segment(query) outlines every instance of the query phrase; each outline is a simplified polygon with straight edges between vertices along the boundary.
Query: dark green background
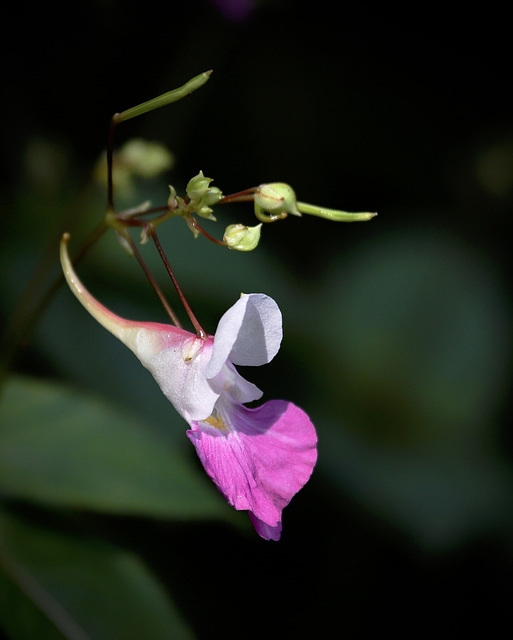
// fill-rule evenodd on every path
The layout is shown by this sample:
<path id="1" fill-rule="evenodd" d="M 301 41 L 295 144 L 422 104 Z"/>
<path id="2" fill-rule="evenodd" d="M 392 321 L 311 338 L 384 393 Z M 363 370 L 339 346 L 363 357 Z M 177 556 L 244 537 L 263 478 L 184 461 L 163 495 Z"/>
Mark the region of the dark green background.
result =
<path id="1" fill-rule="evenodd" d="M 140 555 L 199 638 L 340 636 L 359 639 L 387 632 L 404 639 L 430 634 L 447 637 L 472 630 L 494 636 L 510 607 L 512 504 L 510 230 L 513 199 L 513 122 L 511 117 L 509 27 L 492 4 L 453 15 L 449 6 L 416 5 L 405 11 L 393 7 L 272 0 L 259 2 L 246 20 L 232 21 L 210 2 L 131 3 L 113 0 L 57 9 L 40 5 L 14 7 L 4 54 L 0 263 L 2 319 L 7 318 L 44 250 L 49 257 L 45 279 L 56 273 L 57 237 L 68 228 L 77 244 L 102 216 L 103 194 L 85 189 L 91 169 L 105 144 L 110 115 L 180 85 L 203 70 L 215 69 L 208 84 L 185 101 L 120 126 L 117 143 L 137 135 L 166 142 L 177 158 L 170 176 L 141 185 L 132 206 L 150 195 L 155 204 L 166 202 L 168 182 L 181 189 L 201 168 L 226 194 L 273 180 L 291 183 L 302 201 L 350 210 L 377 210 L 380 216 L 368 224 L 338 225 L 314 218 L 290 219 L 264 228 L 261 245 L 252 255 L 230 253 L 193 237 L 175 220 L 163 238 L 170 260 L 195 311 L 210 331 L 241 291 L 262 291 L 276 298 L 284 314 L 285 339 L 278 359 L 263 369 L 243 372 L 270 397 L 285 397 L 308 411 L 319 432 L 319 463 L 311 481 L 284 512 L 284 537 L 278 544 L 263 542 L 247 527 L 244 514 L 228 515 L 212 490 L 212 507 L 200 505 L 206 480 L 180 518 L 167 517 L 160 495 L 148 507 L 134 480 L 133 510 L 57 499 L 57 506 L 28 479 L 19 491 L 0 487 L 8 516 L 50 532 L 58 558 L 60 536 L 78 546 L 73 557 L 90 558 L 89 538 Z M 183 460 L 204 480 L 184 435 L 185 426 L 129 354 L 90 320 L 67 291 L 61 290 L 13 366 L 16 372 L 41 377 L 118 406 L 176 445 L 177 466 Z M 156 299 L 135 267 L 111 238 L 102 240 L 80 267 L 81 276 L 103 303 L 127 317 L 166 321 Z M 110 619 L 117 640 L 128 637 L 129 622 L 121 598 L 119 611 L 109 608 L 90 638 L 103 638 Z M 250 205 L 220 209 L 217 234 L 230 222 L 254 223 Z M 23 614 L 9 617 L 5 590 L 1 623 L 13 637 L 51 638 L 39 629 L 16 636 Z M 87 453 L 87 464 L 110 465 L 101 441 Z M 88 585 L 106 583 L 94 560 Z M 83 451 L 75 449 L 66 458 L 72 472 Z M 148 627 L 147 638 L 166 637 Z"/>

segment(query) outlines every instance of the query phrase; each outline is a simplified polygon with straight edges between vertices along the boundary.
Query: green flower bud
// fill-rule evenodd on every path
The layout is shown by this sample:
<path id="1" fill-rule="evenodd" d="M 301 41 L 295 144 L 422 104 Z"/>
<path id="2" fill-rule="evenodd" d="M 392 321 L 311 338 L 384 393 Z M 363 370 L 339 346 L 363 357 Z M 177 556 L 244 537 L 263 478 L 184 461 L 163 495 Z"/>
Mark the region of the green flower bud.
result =
<path id="1" fill-rule="evenodd" d="M 189 211 L 194 211 L 199 215 L 204 218 L 215 221 L 215 217 L 212 214 L 212 210 L 210 206 L 215 204 L 224 197 L 220 189 L 216 187 L 209 187 L 210 182 L 214 179 L 204 177 L 202 170 L 198 175 L 191 179 L 188 184 L 186 189 L 190 202 L 188 206 Z"/>
<path id="2" fill-rule="evenodd" d="M 147 244 L 148 241 L 151 235 L 149 232 L 150 232 L 151 225 L 146 225 L 148 226 L 143 227 L 140 234 L 140 242 L 142 245 Z"/>
<path id="3" fill-rule="evenodd" d="M 210 187 L 200 199 L 202 205 L 206 206 L 210 206 L 216 203 L 224 197 L 221 191 L 218 187 Z"/>
<path id="4" fill-rule="evenodd" d="M 294 190 L 288 185 L 284 183 L 272 183 L 259 186 L 254 197 L 255 214 L 262 221 L 268 222 L 283 218 L 290 214 L 302 216 L 297 207 L 296 196 Z"/>
<path id="5" fill-rule="evenodd" d="M 119 194 L 125 197 L 133 197 L 136 177 L 149 178 L 154 177 L 170 169 L 174 163 L 174 158 L 170 151 L 161 143 L 149 142 L 142 139 L 134 139 L 127 142 L 113 156 L 113 172 L 115 186 Z M 94 170 L 94 178 L 103 185 L 107 187 L 107 158 L 105 152 L 99 159 Z"/>
<path id="6" fill-rule="evenodd" d="M 207 191 L 209 188 L 209 184 L 214 180 L 211 178 L 206 178 L 201 170 L 198 175 L 192 178 L 188 183 L 186 188 L 187 194 L 191 201 L 197 200 L 201 198 Z"/>
<path id="7" fill-rule="evenodd" d="M 173 186 L 169 185 L 170 194 L 168 200 L 167 204 L 169 208 L 173 210 L 177 207 L 178 203 L 177 198 L 177 194 L 176 190 Z"/>
<path id="8" fill-rule="evenodd" d="M 119 152 L 118 159 L 121 164 L 123 164 L 136 175 L 146 178 L 154 177 L 170 169 L 174 163 L 174 158 L 170 151 L 162 144 L 157 142 L 151 142 L 141 139 L 132 139 L 123 145 Z"/>
<path id="9" fill-rule="evenodd" d="M 262 224 L 252 227 L 248 227 L 241 224 L 232 224 L 227 227 L 224 234 L 223 240 L 227 244 L 228 248 L 239 251 L 250 251 L 256 248 L 260 240 L 261 228 Z"/>
<path id="10" fill-rule="evenodd" d="M 213 210 L 209 207 L 205 206 L 201 206 L 201 207 L 196 206 L 194 210 L 195 210 L 197 214 L 204 218 L 208 219 L 215 222 L 216 220 L 212 213 Z"/>

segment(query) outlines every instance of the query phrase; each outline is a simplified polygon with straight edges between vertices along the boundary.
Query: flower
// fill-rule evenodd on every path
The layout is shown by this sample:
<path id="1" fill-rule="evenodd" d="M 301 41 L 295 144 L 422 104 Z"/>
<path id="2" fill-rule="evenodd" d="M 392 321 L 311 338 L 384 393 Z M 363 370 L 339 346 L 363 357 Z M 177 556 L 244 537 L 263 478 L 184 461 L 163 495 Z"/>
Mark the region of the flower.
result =
<path id="1" fill-rule="evenodd" d="M 238 373 L 234 365 L 257 366 L 268 363 L 278 352 L 282 338 L 282 318 L 278 305 L 273 299 L 263 294 L 243 295 L 220 319 L 215 336 L 201 337 L 171 325 L 126 320 L 109 311 L 87 291 L 74 271 L 67 252 L 67 238 L 61 244 L 61 260 L 66 280 L 75 295 L 92 316 L 126 345 L 152 374 L 163 392 L 190 427 L 187 433 L 207 473 L 228 502 L 237 510 L 247 510 L 257 533 L 265 539 L 279 540 L 281 533 L 282 510 L 309 479 L 315 465 L 317 456 L 315 428 L 305 412 L 293 404 L 283 400 L 271 400 L 255 408 L 248 408 L 244 404 L 261 398 L 262 392 Z"/>

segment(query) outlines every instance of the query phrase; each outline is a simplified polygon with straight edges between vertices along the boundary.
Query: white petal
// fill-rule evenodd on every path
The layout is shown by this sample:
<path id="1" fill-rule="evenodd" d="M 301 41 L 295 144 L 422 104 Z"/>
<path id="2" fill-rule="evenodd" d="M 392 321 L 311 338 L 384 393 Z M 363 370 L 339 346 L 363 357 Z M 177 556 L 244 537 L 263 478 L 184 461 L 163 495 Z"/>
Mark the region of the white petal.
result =
<path id="1" fill-rule="evenodd" d="M 224 379 L 224 383 L 223 387 L 224 391 L 228 392 L 235 402 L 241 404 L 247 403 L 261 398 L 263 393 L 258 387 L 241 376 L 232 364 L 228 363 L 222 370 L 222 375 Z"/>
<path id="2" fill-rule="evenodd" d="M 214 341 L 214 346 L 211 359 L 205 370 L 207 378 L 217 375 L 227 360 L 235 364 L 250 366 L 259 366 L 270 362 L 279 349 L 282 338 L 282 318 L 280 310 L 276 302 L 264 294 L 244 294 L 222 317 L 219 322 Z"/>
<path id="3" fill-rule="evenodd" d="M 222 389 L 222 381 L 206 379 L 203 371 L 205 362 L 209 360 L 211 348 L 211 341 L 203 341 L 202 346 L 191 360 L 183 360 L 183 345 L 174 345 L 145 360 L 141 360 L 142 364 L 151 372 L 164 394 L 172 403 L 177 411 L 189 423 L 195 420 L 202 420 L 208 418 L 211 414 Z"/>

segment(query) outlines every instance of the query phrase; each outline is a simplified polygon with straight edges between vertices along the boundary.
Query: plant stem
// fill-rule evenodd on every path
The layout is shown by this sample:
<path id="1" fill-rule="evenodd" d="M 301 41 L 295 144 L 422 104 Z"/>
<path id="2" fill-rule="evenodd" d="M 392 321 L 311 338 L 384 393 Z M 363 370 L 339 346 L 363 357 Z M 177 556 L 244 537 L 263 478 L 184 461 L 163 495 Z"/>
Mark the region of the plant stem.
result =
<path id="1" fill-rule="evenodd" d="M 115 115 L 116 123 L 125 121 L 151 111 L 162 107 L 177 101 L 187 96 L 205 84 L 208 80 L 213 70 L 209 70 L 198 75 L 191 79 L 181 87 L 165 93 L 159 96 Z"/>
<path id="2" fill-rule="evenodd" d="M 224 203 L 222 204 L 233 202 L 245 202 L 254 200 L 254 194 L 258 188 L 254 187 L 226 196 L 220 200 L 217 204 Z"/>
<path id="3" fill-rule="evenodd" d="M 378 213 L 370 212 L 359 212 L 355 213 L 336 210 L 301 202 L 297 202 L 297 208 L 302 213 L 318 216 L 329 220 L 349 222 L 360 221 L 367 221 L 375 217 Z"/>
<path id="4" fill-rule="evenodd" d="M 193 312 L 182 290 L 170 265 L 158 239 L 154 228 L 150 228 L 148 231 L 148 235 L 152 238 L 169 275 L 181 301 L 197 333 L 198 337 L 205 339 L 207 338 L 207 334 L 202 327 Z"/>
<path id="5" fill-rule="evenodd" d="M 161 302 L 174 325 L 181 329 L 182 327 L 181 323 L 168 302 L 158 284 L 151 273 L 148 267 L 144 261 L 135 243 L 128 233 L 124 237 L 126 238 L 136 258 Z"/>
<path id="6" fill-rule="evenodd" d="M 212 236 L 202 228 L 198 222 L 194 217 L 190 216 L 189 219 L 190 224 L 198 231 L 209 240 L 214 243 L 221 246 L 227 246 L 225 242 L 217 239 Z"/>

